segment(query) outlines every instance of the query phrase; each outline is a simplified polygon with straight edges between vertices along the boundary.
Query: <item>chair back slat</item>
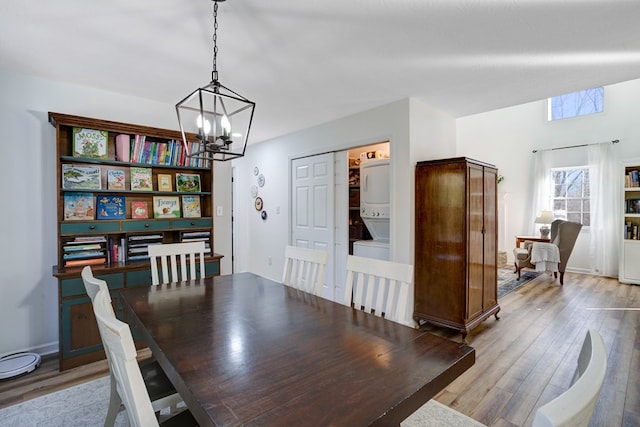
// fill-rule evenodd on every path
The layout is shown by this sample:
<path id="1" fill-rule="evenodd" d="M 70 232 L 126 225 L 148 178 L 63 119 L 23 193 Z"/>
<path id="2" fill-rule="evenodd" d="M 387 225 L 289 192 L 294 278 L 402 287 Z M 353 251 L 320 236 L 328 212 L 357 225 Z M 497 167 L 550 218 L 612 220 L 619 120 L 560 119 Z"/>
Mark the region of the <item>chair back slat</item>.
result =
<path id="1" fill-rule="evenodd" d="M 287 285 L 306 292 L 321 296 L 323 290 L 326 268 L 328 261 L 328 252 L 323 250 L 311 249 L 292 246 L 285 247 L 285 264 L 282 282 Z"/>
<path id="2" fill-rule="evenodd" d="M 405 323 L 406 311 L 408 307 L 409 289 L 413 282 L 413 266 L 411 265 L 354 256 L 347 256 L 347 282 L 345 288 L 345 304 L 352 306 L 357 309 L 401 323 Z"/>
<path id="3" fill-rule="evenodd" d="M 159 426 L 136 358 L 137 354 L 129 326 L 116 318 L 108 309 L 111 305 L 104 290 L 100 290 L 96 296 L 93 306 L 98 325 L 105 347 L 105 351 L 109 356 L 110 368 L 117 385 L 118 392 L 125 406 L 129 422 L 133 426 Z"/>
<path id="4" fill-rule="evenodd" d="M 191 280 L 205 276 L 205 265 L 204 261 L 205 243 L 201 241 L 196 242 L 190 242 L 155 245 L 149 245 L 148 250 L 151 265 L 152 283 L 155 285 L 163 283 Z M 159 268 L 162 276 L 160 279 L 158 269 Z"/>

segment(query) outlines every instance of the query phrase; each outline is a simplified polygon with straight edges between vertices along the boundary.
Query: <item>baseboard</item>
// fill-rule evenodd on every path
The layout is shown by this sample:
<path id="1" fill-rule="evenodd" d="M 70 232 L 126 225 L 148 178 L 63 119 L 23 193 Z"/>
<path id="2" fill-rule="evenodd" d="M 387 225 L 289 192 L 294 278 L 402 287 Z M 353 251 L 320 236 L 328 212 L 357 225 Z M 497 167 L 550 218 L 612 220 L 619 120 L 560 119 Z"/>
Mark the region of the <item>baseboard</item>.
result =
<path id="1" fill-rule="evenodd" d="M 39 354 L 40 356 L 44 356 L 58 353 L 59 349 L 59 342 L 52 342 L 54 343 L 49 343 L 37 346 L 20 349 L 13 351 L 7 352 L 5 355 L 20 353 L 27 352 L 31 352 Z"/>

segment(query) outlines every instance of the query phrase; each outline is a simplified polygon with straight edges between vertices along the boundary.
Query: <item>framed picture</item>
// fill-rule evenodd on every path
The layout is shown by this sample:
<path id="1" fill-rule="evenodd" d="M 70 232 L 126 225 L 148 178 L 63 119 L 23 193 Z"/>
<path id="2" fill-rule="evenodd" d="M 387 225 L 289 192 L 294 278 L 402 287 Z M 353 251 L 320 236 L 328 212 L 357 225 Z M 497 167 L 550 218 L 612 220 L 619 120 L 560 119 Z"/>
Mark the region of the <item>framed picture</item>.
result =
<path id="1" fill-rule="evenodd" d="M 176 191 L 181 192 L 190 192 L 194 193 L 201 192 L 200 174 L 194 174 L 176 173 Z"/>
<path id="2" fill-rule="evenodd" d="M 180 218 L 180 204 L 178 196 L 153 196 L 153 206 L 154 218 Z"/>
<path id="3" fill-rule="evenodd" d="M 182 213 L 184 218 L 197 218 L 201 217 L 200 199 L 200 195 L 182 195 Z"/>
<path id="4" fill-rule="evenodd" d="M 99 166 L 85 166 L 70 164 L 62 164 L 62 189 L 100 190 L 101 188 L 101 174 Z"/>
<path id="5" fill-rule="evenodd" d="M 108 132 L 99 130 L 81 128 L 73 127 L 73 157 L 82 157 L 104 159 L 108 159 Z"/>
<path id="6" fill-rule="evenodd" d="M 157 175 L 158 183 L 158 191 L 164 191 L 169 192 L 173 191 L 172 186 L 172 176 L 169 174 L 159 174 Z"/>

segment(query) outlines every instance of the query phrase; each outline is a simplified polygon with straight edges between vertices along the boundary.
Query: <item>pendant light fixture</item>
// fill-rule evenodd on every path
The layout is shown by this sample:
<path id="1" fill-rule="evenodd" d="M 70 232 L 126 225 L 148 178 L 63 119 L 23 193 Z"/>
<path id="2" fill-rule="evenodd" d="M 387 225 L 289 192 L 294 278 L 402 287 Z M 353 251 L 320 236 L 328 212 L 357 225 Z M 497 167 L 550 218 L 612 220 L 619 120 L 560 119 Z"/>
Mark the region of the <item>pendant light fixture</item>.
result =
<path id="1" fill-rule="evenodd" d="M 188 157 L 207 160 L 225 161 L 244 156 L 255 107 L 255 103 L 240 95 L 221 84 L 218 79 L 217 62 L 217 34 L 218 24 L 217 20 L 218 4 L 226 0 L 211 0 L 214 4 L 213 61 L 211 82 L 205 86 L 197 89 L 175 105 L 185 150 Z"/>

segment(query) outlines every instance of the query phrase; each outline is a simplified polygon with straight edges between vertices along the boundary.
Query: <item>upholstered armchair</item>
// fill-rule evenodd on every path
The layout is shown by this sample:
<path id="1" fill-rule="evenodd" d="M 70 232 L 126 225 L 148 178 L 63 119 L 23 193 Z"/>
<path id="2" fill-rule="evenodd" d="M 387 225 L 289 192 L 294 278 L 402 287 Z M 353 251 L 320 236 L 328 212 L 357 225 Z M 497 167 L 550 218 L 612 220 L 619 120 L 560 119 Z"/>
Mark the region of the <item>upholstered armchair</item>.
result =
<path id="1" fill-rule="evenodd" d="M 563 285 L 564 273 L 569 258 L 571 254 L 580 231 L 583 224 L 561 220 L 554 220 L 551 225 L 551 232 L 550 236 L 551 242 L 557 246 L 559 250 L 559 256 L 558 271 L 560 274 L 560 284 Z M 535 264 L 531 263 L 533 242 L 529 241 L 525 241 L 524 248 L 514 248 L 514 262 L 517 274 L 520 280 L 520 272 L 522 268 L 535 268 Z M 553 274 L 557 278 L 557 272 Z"/>

